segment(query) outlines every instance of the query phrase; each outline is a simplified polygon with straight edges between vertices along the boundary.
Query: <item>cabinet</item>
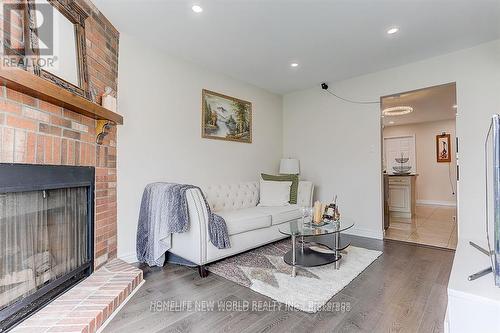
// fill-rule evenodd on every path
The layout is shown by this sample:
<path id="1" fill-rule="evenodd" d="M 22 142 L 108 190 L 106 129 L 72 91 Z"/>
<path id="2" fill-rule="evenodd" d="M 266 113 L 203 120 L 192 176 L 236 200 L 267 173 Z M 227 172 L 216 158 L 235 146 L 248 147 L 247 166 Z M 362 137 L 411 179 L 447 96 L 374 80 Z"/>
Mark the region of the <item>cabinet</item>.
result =
<path id="1" fill-rule="evenodd" d="M 414 174 L 409 176 L 389 176 L 389 186 L 388 195 L 389 209 L 391 216 L 406 218 L 411 218 L 415 213 L 415 205 L 416 201 L 415 194 L 415 178 Z"/>
<path id="2" fill-rule="evenodd" d="M 454 256 L 453 266 L 448 283 L 448 303 L 444 327 L 444 332 L 455 333 L 471 332 L 492 333 L 498 333 L 500 325 L 500 288 L 495 286 L 493 276 L 490 274 L 472 281 L 468 281 L 467 276 L 485 268 L 491 266 L 490 257 L 469 246 L 469 240 L 484 247 L 486 244 L 486 240 L 482 239 L 460 239 Z"/>

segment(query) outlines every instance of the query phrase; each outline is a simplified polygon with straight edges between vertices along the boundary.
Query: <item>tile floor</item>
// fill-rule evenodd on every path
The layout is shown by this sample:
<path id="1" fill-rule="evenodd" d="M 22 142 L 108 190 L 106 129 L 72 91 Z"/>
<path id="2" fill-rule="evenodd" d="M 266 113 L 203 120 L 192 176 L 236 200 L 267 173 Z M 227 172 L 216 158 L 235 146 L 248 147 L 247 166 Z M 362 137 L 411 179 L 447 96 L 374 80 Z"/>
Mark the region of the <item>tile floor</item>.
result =
<path id="1" fill-rule="evenodd" d="M 452 249 L 456 249 L 457 239 L 457 225 L 455 217 L 456 215 L 456 207 L 424 205 L 417 205 L 415 216 L 411 219 L 390 217 L 390 227 L 385 232 L 385 238 L 390 239 L 440 247 Z"/>

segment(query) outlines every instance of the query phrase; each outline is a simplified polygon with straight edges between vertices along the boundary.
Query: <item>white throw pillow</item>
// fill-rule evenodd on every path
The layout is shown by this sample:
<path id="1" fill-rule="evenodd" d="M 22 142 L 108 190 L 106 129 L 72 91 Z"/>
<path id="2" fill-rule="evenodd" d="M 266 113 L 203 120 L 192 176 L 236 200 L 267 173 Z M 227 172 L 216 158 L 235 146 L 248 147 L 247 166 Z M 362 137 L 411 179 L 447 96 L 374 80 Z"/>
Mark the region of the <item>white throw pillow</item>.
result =
<path id="1" fill-rule="evenodd" d="M 289 205 L 290 195 L 290 188 L 293 182 L 279 181 L 268 181 L 260 180 L 260 199 L 259 206 L 284 206 Z"/>

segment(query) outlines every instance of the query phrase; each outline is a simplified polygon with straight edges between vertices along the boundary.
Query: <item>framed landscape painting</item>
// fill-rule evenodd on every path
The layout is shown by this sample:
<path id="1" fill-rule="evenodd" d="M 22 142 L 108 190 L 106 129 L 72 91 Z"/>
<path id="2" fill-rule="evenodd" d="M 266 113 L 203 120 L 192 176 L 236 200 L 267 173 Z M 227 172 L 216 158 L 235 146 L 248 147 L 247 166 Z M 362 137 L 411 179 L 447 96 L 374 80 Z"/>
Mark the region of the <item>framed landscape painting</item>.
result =
<path id="1" fill-rule="evenodd" d="M 252 105 L 250 102 L 203 89 L 202 92 L 202 138 L 225 140 L 247 143 L 252 143 Z"/>

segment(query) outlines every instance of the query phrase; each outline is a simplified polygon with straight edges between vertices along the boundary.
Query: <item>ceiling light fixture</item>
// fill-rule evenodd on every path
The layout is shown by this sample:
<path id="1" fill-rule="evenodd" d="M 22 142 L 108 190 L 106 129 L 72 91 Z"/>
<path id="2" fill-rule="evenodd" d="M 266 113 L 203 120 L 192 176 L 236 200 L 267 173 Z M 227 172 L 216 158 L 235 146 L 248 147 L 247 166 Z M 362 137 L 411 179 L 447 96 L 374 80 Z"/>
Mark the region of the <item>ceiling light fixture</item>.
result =
<path id="1" fill-rule="evenodd" d="M 290 66 L 294 68 L 299 66 L 299 64 L 295 62 L 293 63 L 291 63 Z"/>
<path id="2" fill-rule="evenodd" d="M 192 8 L 193 12 L 198 13 L 199 13 L 203 12 L 203 8 L 201 6 L 197 5 L 194 5 L 190 8 Z"/>
<path id="3" fill-rule="evenodd" d="M 455 109 L 459 108 L 458 107 L 457 104 L 453 105 L 454 110 Z"/>
<path id="4" fill-rule="evenodd" d="M 392 27 L 391 29 L 390 27 L 387 31 L 387 34 L 391 35 L 397 33 L 399 30 L 400 29 L 396 27 Z"/>
<path id="5" fill-rule="evenodd" d="M 388 116 L 396 116 L 408 114 L 413 112 L 415 110 L 411 107 L 409 106 L 395 106 L 397 107 L 393 107 L 387 108 L 382 111 L 383 115 Z"/>

